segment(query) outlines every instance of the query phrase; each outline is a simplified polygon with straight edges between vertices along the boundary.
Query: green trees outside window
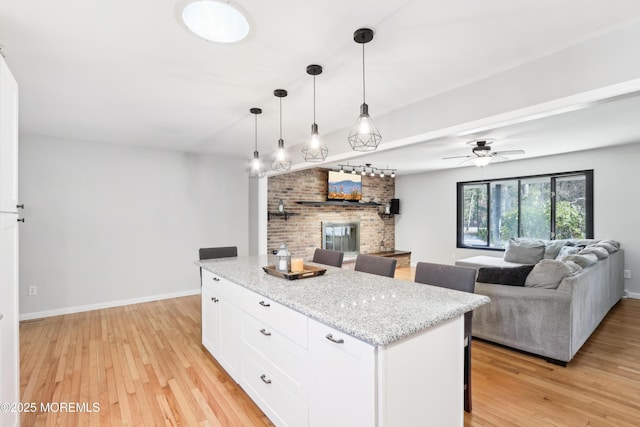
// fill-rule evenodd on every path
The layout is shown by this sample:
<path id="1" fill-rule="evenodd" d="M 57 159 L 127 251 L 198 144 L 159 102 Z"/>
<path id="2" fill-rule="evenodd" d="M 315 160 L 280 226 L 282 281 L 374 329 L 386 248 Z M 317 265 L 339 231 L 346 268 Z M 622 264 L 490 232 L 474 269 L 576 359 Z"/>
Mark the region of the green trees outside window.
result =
<path id="1" fill-rule="evenodd" d="M 593 170 L 475 182 L 466 182 L 458 183 L 458 247 L 469 247 L 502 249 L 511 237 L 525 237 L 547 239 L 591 238 L 593 234 Z"/>

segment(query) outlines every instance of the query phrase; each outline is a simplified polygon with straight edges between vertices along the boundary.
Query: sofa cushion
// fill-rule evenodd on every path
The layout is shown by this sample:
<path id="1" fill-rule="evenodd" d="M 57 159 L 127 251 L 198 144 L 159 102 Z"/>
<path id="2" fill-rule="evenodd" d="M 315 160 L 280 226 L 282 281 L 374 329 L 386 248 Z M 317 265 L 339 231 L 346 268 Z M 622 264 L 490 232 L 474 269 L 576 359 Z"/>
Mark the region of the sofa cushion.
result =
<path id="1" fill-rule="evenodd" d="M 598 243 L 605 243 L 614 246 L 618 251 L 620 248 L 620 243 L 614 240 L 610 239 L 606 239 L 602 240 Z"/>
<path id="2" fill-rule="evenodd" d="M 593 246 L 587 246 L 587 247 L 583 249 L 578 253 L 581 254 L 592 254 L 596 255 L 599 260 L 607 258 L 609 256 L 609 252 L 604 248 Z"/>
<path id="3" fill-rule="evenodd" d="M 516 286 L 524 286 L 526 278 L 533 268 L 533 265 L 524 265 L 526 266 L 512 267 L 483 267 L 479 269 L 476 281 L 486 283 Z"/>
<path id="4" fill-rule="evenodd" d="M 619 248 L 607 242 L 602 241 L 598 243 L 593 246 L 598 247 L 606 249 L 608 253 L 612 253 L 617 251 Z"/>
<path id="5" fill-rule="evenodd" d="M 537 239 L 516 239 L 510 238 L 506 245 L 504 260 L 510 262 L 533 265 L 543 259 L 545 247 L 545 242 Z"/>
<path id="6" fill-rule="evenodd" d="M 543 259 L 556 259 L 560 251 L 569 244 L 569 241 L 565 239 L 559 240 L 550 240 L 546 242 L 545 247 Z"/>
<path id="7" fill-rule="evenodd" d="M 575 254 L 573 255 L 569 255 L 562 260 L 566 262 L 571 261 L 579 265 L 580 267 L 585 268 L 591 265 L 596 263 L 598 260 L 597 256 L 593 254 Z"/>
<path id="8" fill-rule="evenodd" d="M 574 262 L 566 263 L 562 261 L 552 260 L 543 260 L 536 264 L 528 276 L 525 282 L 525 287 L 534 287 L 550 289 L 556 289 L 563 278 L 574 274 L 582 268 Z"/>
<path id="9" fill-rule="evenodd" d="M 579 250 L 577 247 L 571 246 L 565 246 L 560 249 L 560 250 L 558 254 L 555 259 L 561 261 L 563 261 L 567 256 L 575 254 L 578 254 Z"/>

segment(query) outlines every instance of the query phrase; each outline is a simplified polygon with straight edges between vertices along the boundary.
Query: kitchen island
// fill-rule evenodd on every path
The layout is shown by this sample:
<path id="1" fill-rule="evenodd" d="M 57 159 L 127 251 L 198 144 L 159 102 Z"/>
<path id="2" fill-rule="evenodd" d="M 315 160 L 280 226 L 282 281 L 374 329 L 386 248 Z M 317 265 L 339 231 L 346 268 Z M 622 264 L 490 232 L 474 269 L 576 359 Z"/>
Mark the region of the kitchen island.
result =
<path id="1" fill-rule="evenodd" d="M 487 297 L 326 266 L 327 272 L 321 276 L 296 280 L 288 280 L 266 274 L 262 269 L 269 261 L 263 256 L 215 259 L 195 262 L 202 268 L 202 323 L 203 345 L 277 426 L 461 426 L 463 422 L 463 314 L 489 301 Z"/>

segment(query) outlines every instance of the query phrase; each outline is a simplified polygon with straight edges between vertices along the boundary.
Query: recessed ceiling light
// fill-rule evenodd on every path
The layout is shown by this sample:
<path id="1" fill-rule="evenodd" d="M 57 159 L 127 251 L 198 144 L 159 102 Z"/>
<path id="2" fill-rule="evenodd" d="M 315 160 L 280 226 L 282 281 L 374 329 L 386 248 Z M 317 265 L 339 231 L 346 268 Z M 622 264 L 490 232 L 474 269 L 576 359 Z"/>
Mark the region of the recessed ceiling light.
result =
<path id="1" fill-rule="evenodd" d="M 196 0 L 186 4 L 181 14 L 182 19 L 187 28 L 200 37 L 209 41 L 221 43 L 232 43 L 237 42 L 243 39 L 249 34 L 250 26 L 247 18 L 240 10 L 226 2 L 210 0 Z"/>

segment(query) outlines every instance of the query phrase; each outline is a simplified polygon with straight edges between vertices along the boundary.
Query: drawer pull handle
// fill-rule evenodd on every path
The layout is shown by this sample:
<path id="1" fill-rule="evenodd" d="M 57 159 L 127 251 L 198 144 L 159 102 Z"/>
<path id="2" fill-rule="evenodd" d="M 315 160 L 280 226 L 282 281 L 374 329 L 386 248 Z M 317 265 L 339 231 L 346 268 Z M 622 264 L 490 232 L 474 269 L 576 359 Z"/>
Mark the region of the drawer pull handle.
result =
<path id="1" fill-rule="evenodd" d="M 216 281 L 220 281 L 220 279 L 216 277 L 213 277 L 213 280 Z"/>
<path id="2" fill-rule="evenodd" d="M 260 301 L 259 304 L 264 307 L 270 307 L 270 304 L 265 302 L 266 301 Z"/>
<path id="3" fill-rule="evenodd" d="M 260 379 L 266 384 L 271 384 L 272 381 L 269 379 L 267 379 L 265 374 L 264 374 L 260 376 Z"/>
<path id="4" fill-rule="evenodd" d="M 335 343 L 339 344 L 343 344 L 344 342 L 344 340 L 342 338 L 336 339 L 331 335 L 333 334 L 327 334 L 326 337 L 329 340 Z"/>
<path id="5" fill-rule="evenodd" d="M 270 336 L 272 335 L 271 332 L 267 332 L 264 328 L 260 330 L 261 333 L 266 336 Z"/>
<path id="6" fill-rule="evenodd" d="M 211 297 L 211 300 L 215 303 L 219 302 L 219 299 L 214 297 Z"/>

